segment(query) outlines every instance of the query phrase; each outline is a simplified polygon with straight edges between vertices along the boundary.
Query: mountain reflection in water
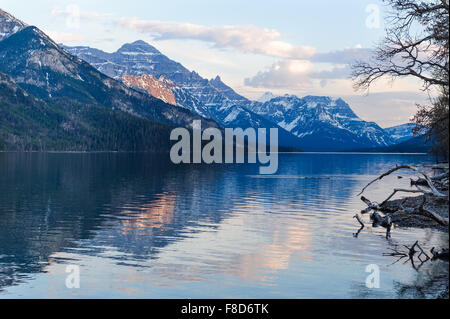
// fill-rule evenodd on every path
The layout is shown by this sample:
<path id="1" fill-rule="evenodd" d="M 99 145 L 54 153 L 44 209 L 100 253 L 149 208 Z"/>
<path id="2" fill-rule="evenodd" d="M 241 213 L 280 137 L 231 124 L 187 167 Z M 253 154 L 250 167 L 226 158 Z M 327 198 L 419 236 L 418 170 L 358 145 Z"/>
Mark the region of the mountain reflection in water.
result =
<path id="1" fill-rule="evenodd" d="M 19 153 L 0 153 L 0 297 L 170 297 L 337 298 L 429 298 L 438 285 L 428 293 L 412 293 L 408 287 L 417 286 L 428 281 L 448 282 L 448 264 L 434 263 L 417 272 L 408 264 L 392 265 L 393 259 L 382 255 L 394 244 L 410 244 L 418 239 L 424 247 L 448 247 L 448 234 L 430 230 L 393 229 L 390 241 L 385 239 L 383 229 L 367 227 L 355 239 L 352 235 L 360 227 L 351 216 L 365 207 L 356 195 L 364 184 L 380 172 L 397 164 L 432 161 L 423 155 L 367 154 L 280 154 L 278 175 L 260 179 L 257 165 L 171 165 L 167 155 L 105 153 L 101 154 Z M 395 186 L 409 187 L 407 178 L 399 179 L 393 176 L 370 190 L 371 200 L 381 200 Z M 81 289 L 70 290 L 64 286 L 67 264 L 79 264 L 81 272 Z M 381 289 L 365 288 L 365 266 L 376 263 L 381 269 Z"/>

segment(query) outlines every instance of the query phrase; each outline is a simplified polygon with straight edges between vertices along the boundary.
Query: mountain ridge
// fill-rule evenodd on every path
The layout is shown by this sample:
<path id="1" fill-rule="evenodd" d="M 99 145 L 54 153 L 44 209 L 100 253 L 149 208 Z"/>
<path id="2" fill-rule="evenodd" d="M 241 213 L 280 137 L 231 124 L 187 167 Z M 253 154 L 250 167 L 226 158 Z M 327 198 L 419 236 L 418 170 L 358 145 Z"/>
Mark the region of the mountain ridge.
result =
<path id="1" fill-rule="evenodd" d="M 202 127 L 219 127 L 214 121 L 206 119 L 183 108 L 175 107 L 149 95 L 130 88 L 121 82 L 111 78 L 62 48 L 37 27 L 22 23 L 23 28 L 19 30 L 13 26 L 11 32 L 0 41 L 0 135 L 0 150 L 36 151 L 133 151 L 168 152 L 171 144 L 169 137 L 172 128 L 182 126 L 190 129 L 194 120 L 202 120 Z M 17 23 L 12 17 L 2 12 L 1 17 L 3 22 L 7 21 L 7 27 L 11 29 L 10 22 Z M 6 23 L 0 26 L 5 29 Z"/>
<path id="2" fill-rule="evenodd" d="M 391 138 L 396 144 L 401 143 L 413 138 L 414 136 L 413 129 L 418 125 L 414 123 L 405 123 L 403 124 L 390 127 L 383 129 L 389 134 L 390 134 Z"/>
<path id="3" fill-rule="evenodd" d="M 258 101 L 252 101 L 239 94 L 221 80 L 219 75 L 211 79 L 202 78 L 196 71 L 190 71 L 178 62 L 173 61 L 147 42 L 140 40 L 124 44 L 115 52 L 110 53 L 84 46 L 70 47 L 57 44 L 38 28 L 26 24 L 0 9 L 0 72 L 7 74 L 27 93 L 51 105 L 59 103 L 72 112 L 69 101 L 80 108 L 89 105 L 126 113 L 132 116 L 168 125 L 189 127 L 194 119 L 201 119 L 207 126 L 239 128 L 261 128 L 278 127 L 281 146 L 313 151 L 334 151 L 361 148 L 387 147 L 411 138 L 403 127 L 383 129 L 373 122 L 366 122 L 359 118 L 343 99 L 320 96 L 307 96 L 300 98 L 294 95 L 276 96 L 268 92 Z"/>
<path id="4" fill-rule="evenodd" d="M 391 145 L 393 143 L 383 129 L 373 122 L 366 122 L 359 118 L 345 101 L 340 98 L 334 98 L 323 96 L 307 96 L 300 98 L 294 95 L 285 95 L 272 98 L 263 103 L 259 102 L 252 102 L 250 109 L 256 113 L 265 116 L 301 139 L 306 148 L 315 151 L 324 148 L 336 150 L 345 150 L 355 148 L 376 146 L 378 147 Z"/>
<path id="5" fill-rule="evenodd" d="M 353 119 L 355 129 L 351 130 L 347 125 L 342 125 L 341 121 L 337 121 L 325 123 L 330 116 L 327 112 L 317 112 L 315 116 L 323 121 L 312 121 L 321 125 L 315 134 L 309 134 L 312 126 L 304 121 L 294 124 L 295 118 L 289 118 L 281 119 L 270 113 L 261 111 L 265 104 L 274 99 L 282 99 L 288 104 L 290 100 L 296 100 L 299 105 L 304 101 L 315 100 L 309 102 L 319 104 L 323 109 L 326 105 L 323 101 L 324 97 L 306 96 L 302 98 L 293 95 L 275 96 L 266 96 L 266 102 L 252 101 L 240 95 L 222 81 L 220 76 L 210 80 L 202 78 L 196 71 L 190 71 L 179 63 L 165 56 L 153 46 L 143 41 L 136 41 L 124 45 L 115 52 L 107 53 L 97 49 L 91 49 L 87 47 L 66 47 L 67 50 L 92 64 L 100 70 L 115 78 L 127 73 L 137 76 L 147 73 L 156 77 L 164 76 L 174 82 L 178 88 L 174 90 L 175 99 L 179 105 L 205 117 L 213 119 L 223 127 L 261 127 L 269 125 L 277 127 L 290 137 L 290 141 L 295 141 L 295 145 L 305 150 L 343 150 L 356 147 L 379 147 L 393 144 L 388 135 L 375 123 L 362 121 L 342 99 L 334 99 L 340 104 L 345 104 L 345 108 L 341 108 L 344 113 L 340 116 L 346 116 Z M 190 100 L 186 103 L 180 102 L 179 97 L 181 91 L 183 96 L 189 96 Z M 300 130 L 299 126 L 309 127 L 310 131 Z M 114 65 L 114 68 L 107 68 L 108 65 Z M 324 134 L 330 137 L 324 140 Z M 356 133 L 358 126 L 361 131 Z"/>
<path id="6" fill-rule="evenodd" d="M 0 41 L 4 40 L 5 39 L 15 33 L 20 31 L 24 28 L 28 26 L 27 24 L 18 19 L 6 12 L 1 9 L 0 10 Z"/>
<path id="7" fill-rule="evenodd" d="M 268 120 L 252 112 L 245 107 L 250 101 L 235 92 L 221 80 L 220 76 L 210 80 L 203 78 L 195 71 L 190 71 L 179 63 L 166 57 L 154 47 L 142 41 L 136 41 L 132 43 L 122 45 L 118 50 L 112 53 L 108 53 L 97 49 L 91 50 L 87 47 L 64 47 L 65 49 L 90 63 L 100 71 L 114 78 L 121 79 L 124 75 L 141 77 L 146 74 L 159 78 L 163 76 L 173 82 L 177 86 L 172 89 L 178 105 L 187 109 L 194 113 L 213 120 L 223 127 L 242 128 L 258 128 L 277 127 L 279 131 L 280 145 L 299 149 L 300 145 L 295 136 Z"/>
<path id="8" fill-rule="evenodd" d="M 127 87 L 126 85 L 103 74 L 84 61 L 62 49 L 39 29 L 33 26 L 29 26 L 0 42 L 0 71 L 12 76 L 17 83 L 32 94 L 43 99 L 70 99 L 89 104 L 97 104 L 115 110 L 119 110 L 140 117 L 172 125 L 180 125 L 187 126 L 193 120 L 202 118 L 181 108 L 174 108 L 160 100 Z M 208 121 L 208 125 L 218 126 L 211 121 Z"/>
<path id="9" fill-rule="evenodd" d="M 121 112 L 94 105 L 77 105 L 71 110 L 59 103 L 54 103 L 37 98 L 25 91 L 9 76 L 0 71 L 0 151 L 113 151 L 146 151 L 153 152 L 168 151 L 169 145 L 163 141 L 169 140 L 170 127 L 166 125 L 152 122 Z"/>

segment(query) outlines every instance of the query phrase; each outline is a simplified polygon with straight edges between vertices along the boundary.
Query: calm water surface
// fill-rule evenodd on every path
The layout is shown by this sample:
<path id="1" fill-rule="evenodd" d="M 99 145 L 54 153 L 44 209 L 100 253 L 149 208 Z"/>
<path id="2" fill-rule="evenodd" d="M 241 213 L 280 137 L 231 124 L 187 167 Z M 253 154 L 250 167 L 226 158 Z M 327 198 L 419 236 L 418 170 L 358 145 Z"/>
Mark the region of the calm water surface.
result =
<path id="1" fill-rule="evenodd" d="M 87 298 L 94 297 L 117 298 L 430 298 L 448 282 L 448 262 L 428 262 L 417 271 L 408 263 L 393 263 L 395 258 L 382 255 L 397 243 L 411 245 L 417 238 L 424 247 L 448 247 L 448 235 L 437 231 L 394 228 L 391 239 L 387 240 L 383 228 L 366 227 L 355 239 L 359 224 L 351 217 L 365 207 L 357 195 L 361 188 L 379 173 L 398 164 L 431 162 L 426 155 L 346 154 L 280 154 L 278 174 L 267 178 L 258 177 L 258 165 L 224 165 L 216 166 L 194 165 L 177 166 L 170 164 L 167 155 L 119 154 L 34 154 L 0 153 L 0 298 Z M 370 188 L 366 195 L 373 200 L 383 200 L 394 186 L 410 187 L 406 171 L 403 180 L 393 176 Z M 380 289 L 366 289 L 366 267 L 369 263 L 380 266 Z M 81 289 L 66 289 L 66 265 L 80 266 Z"/>

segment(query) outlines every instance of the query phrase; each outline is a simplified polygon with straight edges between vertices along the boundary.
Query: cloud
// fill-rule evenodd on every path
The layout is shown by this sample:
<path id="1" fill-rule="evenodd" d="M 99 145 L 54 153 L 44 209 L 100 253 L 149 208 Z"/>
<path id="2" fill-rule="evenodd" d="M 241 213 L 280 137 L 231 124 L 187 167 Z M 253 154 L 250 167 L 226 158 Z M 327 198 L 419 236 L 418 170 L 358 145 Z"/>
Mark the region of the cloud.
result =
<path id="1" fill-rule="evenodd" d="M 259 87 L 273 88 L 290 87 L 308 87 L 312 85 L 314 80 L 319 80 L 319 84 L 324 87 L 328 84 L 328 80 L 336 80 L 349 79 L 351 70 L 349 65 L 339 66 L 334 67 L 329 70 L 314 71 L 314 64 L 308 60 L 282 60 L 276 62 L 265 71 L 258 72 L 258 74 L 251 78 L 246 78 L 243 83 L 247 86 L 258 88 Z"/>
<path id="2" fill-rule="evenodd" d="M 321 87 L 325 87 L 329 80 L 345 80 L 350 79 L 351 71 L 351 64 L 357 60 L 363 60 L 368 59 L 371 55 L 371 50 L 363 48 L 359 45 L 353 47 L 335 51 L 316 53 L 306 60 L 302 60 L 301 65 L 305 67 L 304 72 L 295 72 L 295 65 L 300 63 L 299 60 L 286 60 L 278 61 L 267 70 L 260 72 L 252 78 L 248 78 L 243 81 L 245 85 L 253 87 L 265 87 L 269 88 L 286 87 L 304 87 L 312 84 L 312 80 L 318 80 Z M 328 69 L 314 72 L 313 67 L 319 64 L 326 65 Z"/>
<path id="3" fill-rule="evenodd" d="M 53 40 L 58 43 L 75 42 L 80 42 L 89 40 L 84 36 L 79 34 L 55 31 L 46 31 L 45 33 Z"/>
<path id="4" fill-rule="evenodd" d="M 143 20 L 136 18 L 120 18 L 115 20 L 116 24 L 127 29 L 138 32 L 152 35 L 155 40 L 180 39 L 190 39 L 208 42 L 219 48 L 232 48 L 240 51 L 266 55 L 268 56 L 295 59 L 307 59 L 311 57 L 316 53 L 316 48 L 309 46 L 296 46 L 281 40 L 282 35 L 276 30 L 264 28 L 260 28 L 252 25 L 240 26 L 206 26 L 188 23 L 151 20 Z"/>
<path id="5" fill-rule="evenodd" d="M 428 95 L 423 92 L 401 91 L 393 91 L 389 92 L 372 93 L 363 95 L 341 95 L 341 97 L 349 103 L 354 111 L 363 119 L 376 122 L 383 127 L 388 127 L 405 123 L 416 113 L 417 109 L 416 103 L 423 104 L 429 104 Z"/>
<path id="6" fill-rule="evenodd" d="M 358 60 L 369 60 L 373 53 L 371 49 L 363 48 L 359 45 L 356 46 L 339 50 L 315 54 L 311 59 L 312 62 L 321 63 L 346 64 L 350 64 Z"/>
<path id="7" fill-rule="evenodd" d="M 329 52 L 318 52 L 313 46 L 295 45 L 283 40 L 282 34 L 275 29 L 263 28 L 252 25 L 223 25 L 209 26 L 184 22 L 171 21 L 148 20 L 137 18 L 118 18 L 114 19 L 114 15 L 96 12 L 82 11 L 75 5 L 69 5 L 64 10 L 58 9 L 53 9 L 52 14 L 56 16 L 62 16 L 68 19 L 81 20 L 110 20 L 118 27 L 147 35 L 156 40 L 194 40 L 211 43 L 214 48 L 231 49 L 246 53 L 252 53 L 281 59 L 264 70 L 258 72 L 255 76 L 245 79 L 244 83 L 247 87 L 280 89 L 285 88 L 312 88 L 317 85 L 324 89 L 332 80 L 335 84 L 339 80 L 348 81 L 351 71 L 349 65 L 357 60 L 367 60 L 372 56 L 372 51 L 359 45 Z M 53 32 L 52 37 L 59 42 L 80 42 L 88 40 L 76 34 Z M 222 64 L 221 59 L 217 60 L 209 59 L 212 64 Z M 105 39 L 92 39 L 91 42 L 108 41 Z M 321 71 L 315 71 L 316 67 Z"/>
<path id="8" fill-rule="evenodd" d="M 268 70 L 260 72 L 255 76 L 251 78 L 247 78 L 244 80 L 244 84 L 251 87 L 279 88 L 282 87 L 308 87 L 312 85 L 310 74 L 313 72 L 313 64 L 307 60 L 283 60 L 274 63 Z"/>
<path id="9" fill-rule="evenodd" d="M 56 31 L 50 31 L 46 31 L 45 32 L 51 39 L 57 43 L 64 43 L 64 44 L 72 42 L 101 42 L 111 41 L 115 40 L 112 38 L 93 38 L 84 36 L 84 35 L 72 33 Z"/>
<path id="10" fill-rule="evenodd" d="M 351 67 L 348 65 L 344 65 L 346 66 L 340 67 L 340 66 L 332 68 L 331 70 L 325 70 L 317 72 L 311 73 L 311 77 L 319 79 L 347 79 L 350 77 L 351 71 Z"/>
<path id="11" fill-rule="evenodd" d="M 106 13 L 102 13 L 87 11 L 81 11 L 79 7 L 76 5 L 68 5 L 65 9 L 55 8 L 52 9 L 51 14 L 55 16 L 67 17 L 83 19 L 84 20 L 98 20 L 108 18 L 112 18 L 113 14 Z"/>
<path id="12" fill-rule="evenodd" d="M 340 50 L 318 53 L 315 47 L 304 45 L 295 45 L 282 40 L 282 34 L 274 29 L 262 28 L 252 25 L 229 25 L 207 26 L 185 22 L 150 20 L 123 17 L 112 20 L 116 25 L 132 31 L 151 35 L 155 40 L 188 39 L 212 43 L 216 48 L 229 48 L 238 50 L 245 53 L 253 53 L 280 58 L 300 60 L 308 59 L 312 62 L 317 63 L 350 64 L 356 60 L 368 60 L 372 53 L 370 49 L 365 49 L 358 45 Z M 81 11 L 77 5 L 69 5 L 64 9 L 54 8 L 51 13 L 56 16 L 60 16 L 73 19 L 88 20 L 92 21 L 113 18 L 114 14 L 89 11 Z"/>

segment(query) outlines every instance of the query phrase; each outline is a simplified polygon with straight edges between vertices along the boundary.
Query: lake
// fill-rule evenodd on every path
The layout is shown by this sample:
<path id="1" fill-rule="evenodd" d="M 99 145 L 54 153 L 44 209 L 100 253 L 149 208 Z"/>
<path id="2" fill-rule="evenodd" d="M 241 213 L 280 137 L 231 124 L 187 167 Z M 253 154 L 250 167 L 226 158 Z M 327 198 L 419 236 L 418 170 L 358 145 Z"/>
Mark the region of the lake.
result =
<path id="1" fill-rule="evenodd" d="M 0 153 L 0 298 L 430 298 L 448 282 L 448 263 L 438 261 L 428 262 L 416 271 L 410 263 L 395 262 L 396 258 L 382 255 L 396 245 L 412 245 L 417 239 L 424 248 L 448 247 L 448 234 L 433 230 L 393 228 L 391 239 L 386 239 L 384 228 L 371 228 L 368 216 L 362 216 L 367 226 L 355 237 L 360 226 L 353 216 L 366 206 L 357 195 L 363 186 L 382 172 L 398 164 L 425 163 L 434 160 L 425 155 L 403 154 L 280 154 L 277 176 L 258 176 L 259 165 L 251 164 L 227 165 L 172 165 L 167 155 L 108 153 L 89 154 L 77 153 Z M 394 186 L 409 187 L 409 173 L 401 171 L 369 188 L 364 196 L 376 201 L 384 200 Z M 378 265 L 380 272 L 380 288 L 367 288 L 367 265 Z M 79 266 L 80 288 L 66 288 L 67 266 Z"/>

